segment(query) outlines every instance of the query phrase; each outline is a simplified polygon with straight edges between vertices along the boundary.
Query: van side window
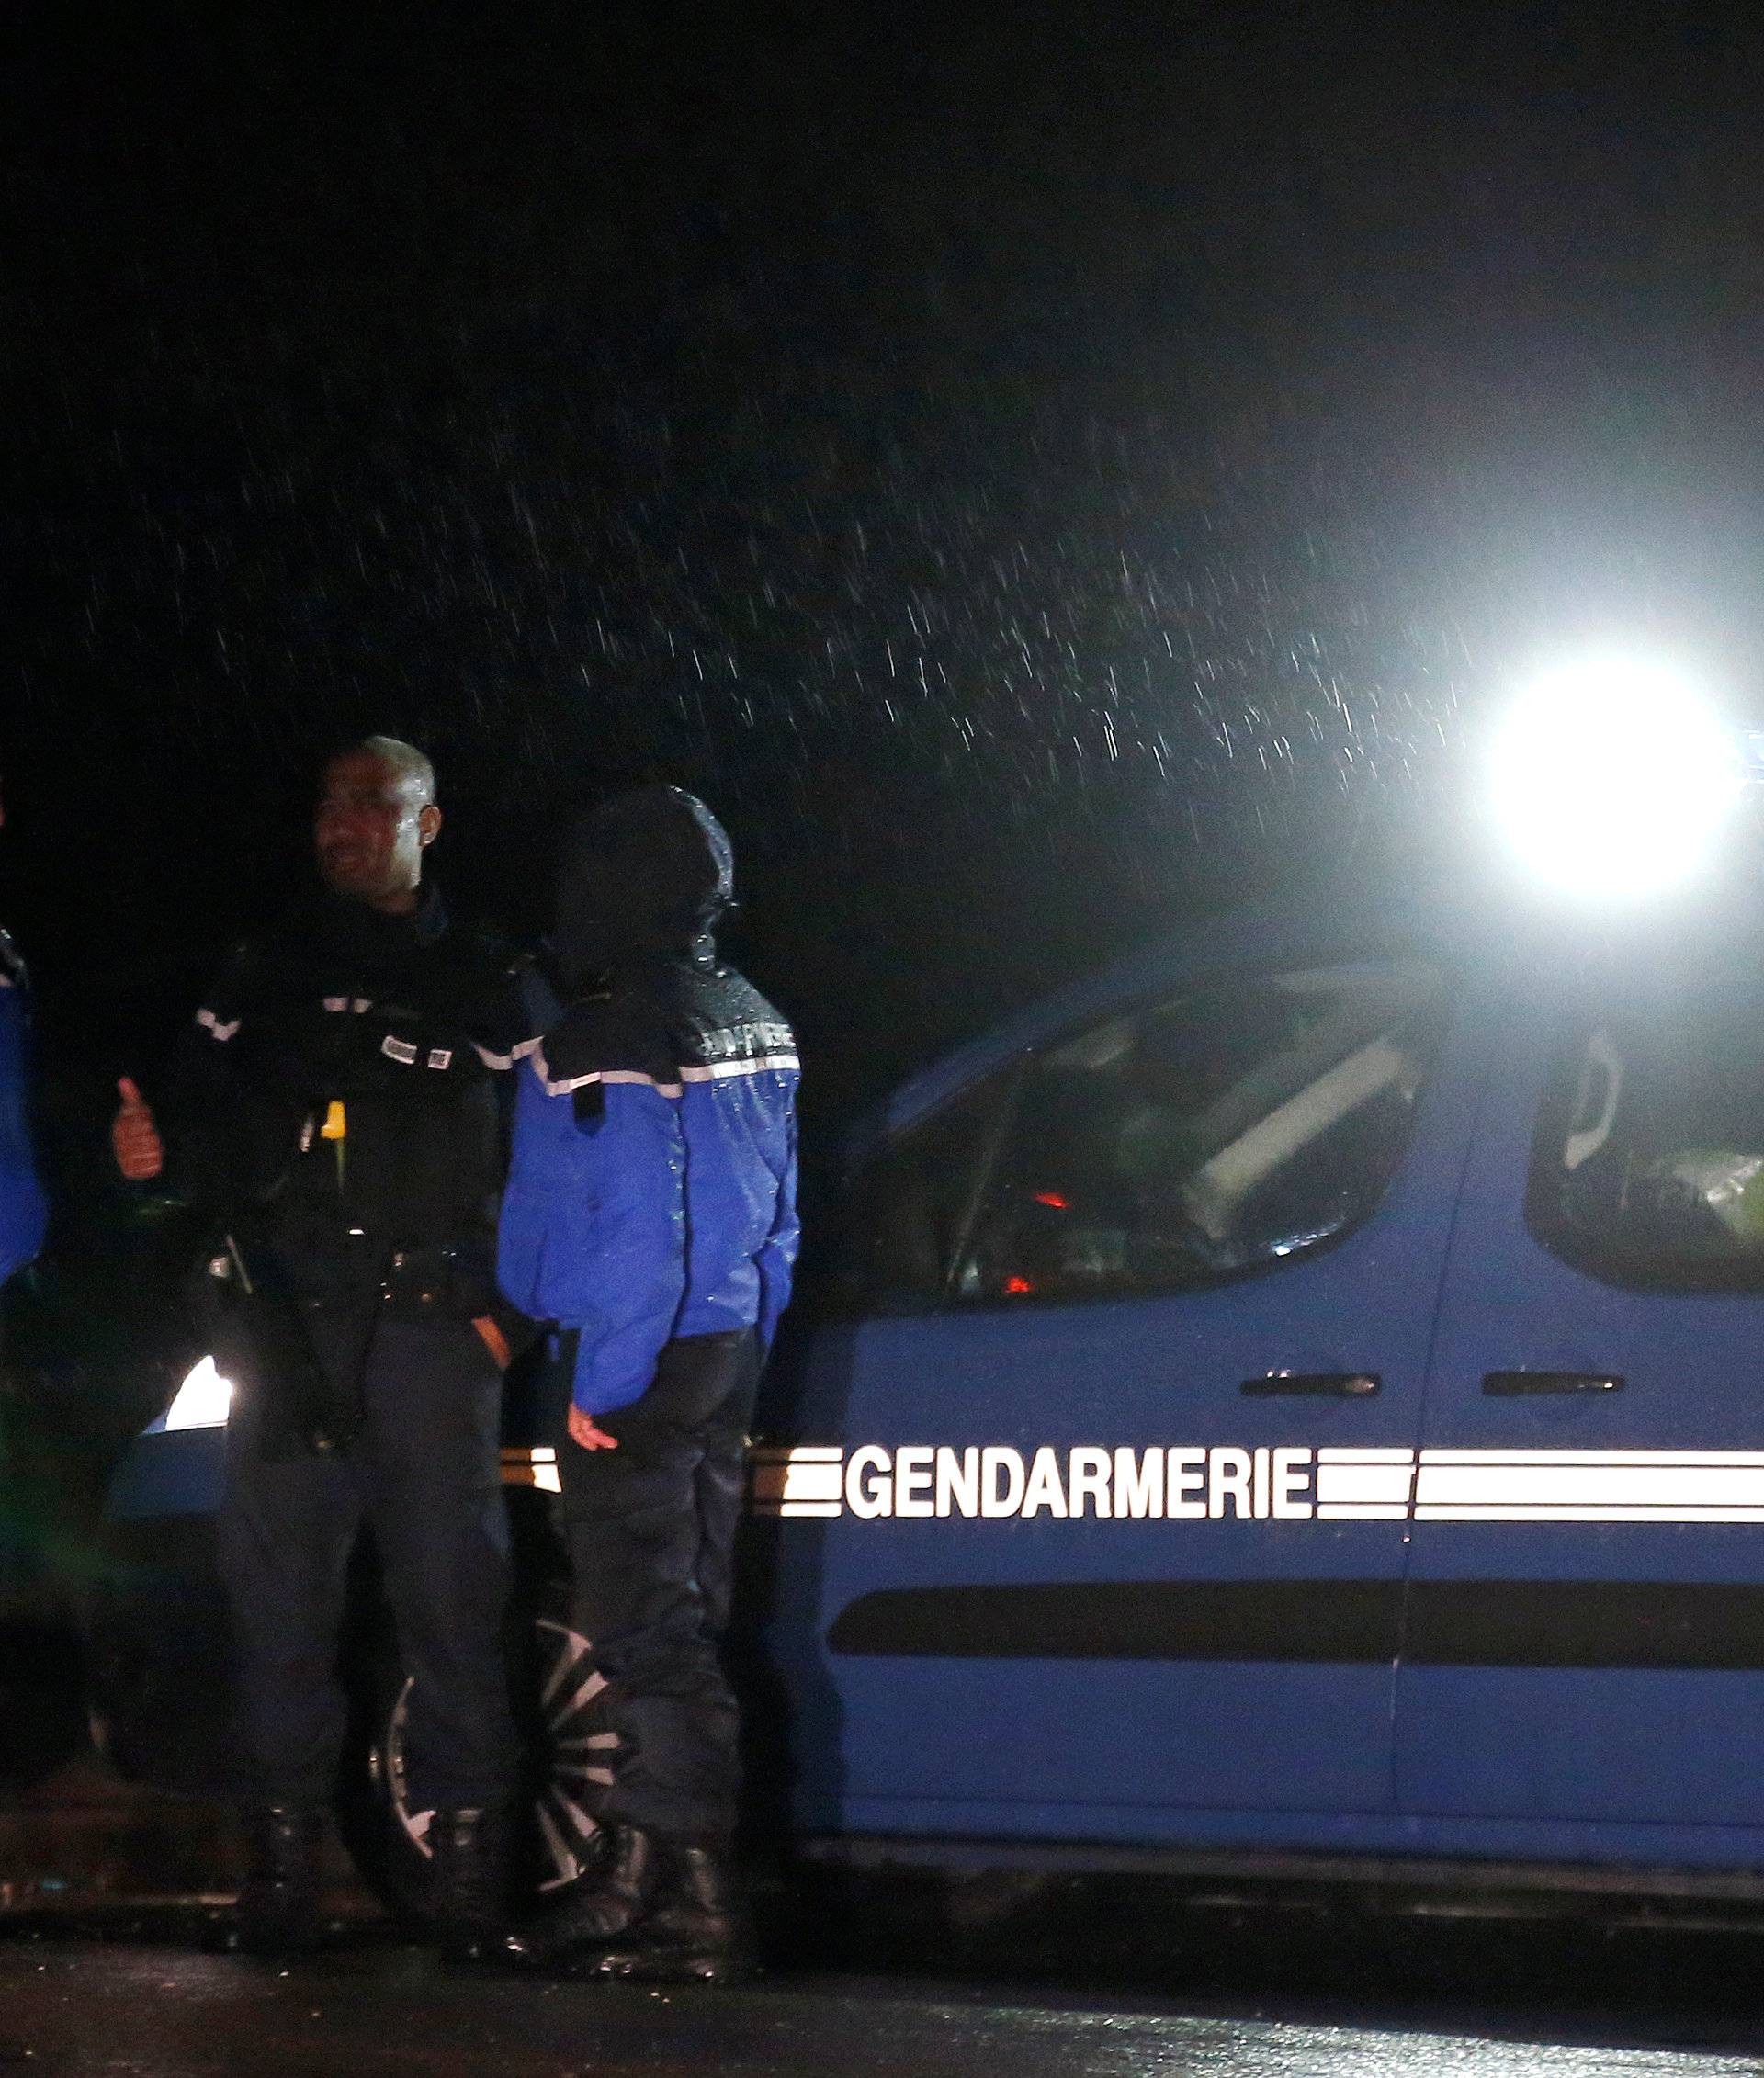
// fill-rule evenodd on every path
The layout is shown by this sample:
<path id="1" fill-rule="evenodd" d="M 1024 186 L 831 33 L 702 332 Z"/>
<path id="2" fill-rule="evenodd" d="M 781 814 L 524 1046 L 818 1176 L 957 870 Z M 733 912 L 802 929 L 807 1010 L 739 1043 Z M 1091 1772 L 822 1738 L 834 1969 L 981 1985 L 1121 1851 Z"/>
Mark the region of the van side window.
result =
<path id="1" fill-rule="evenodd" d="M 884 1310 L 1177 1293 L 1278 1264 L 1340 1238 L 1375 1209 L 1400 1161 L 1442 1019 L 1445 981 L 1433 968 L 1381 965 L 1299 972 L 1216 985 L 1109 1018 L 1012 1064 L 894 1145 L 873 1174 L 865 1217 L 872 1234 L 870 1302 Z"/>
<path id="2" fill-rule="evenodd" d="M 1526 1214 L 1532 1232 L 1553 1253 L 1605 1282 L 1625 1286 L 1697 1292 L 1764 1289 L 1764 1007 L 1734 995 L 1614 1011 L 1582 1021 L 1569 1044 L 1542 1112 L 1533 1145 Z"/>
<path id="3" fill-rule="evenodd" d="M 942 1304 L 949 1287 L 952 1265 L 961 1256 L 978 1214 L 984 1183 L 997 1153 L 1023 1062 L 1020 1057 L 952 1100 L 896 1140 L 860 1175 L 844 1208 L 838 1282 L 840 1299 L 866 1310 L 901 1314 L 931 1310 Z"/>

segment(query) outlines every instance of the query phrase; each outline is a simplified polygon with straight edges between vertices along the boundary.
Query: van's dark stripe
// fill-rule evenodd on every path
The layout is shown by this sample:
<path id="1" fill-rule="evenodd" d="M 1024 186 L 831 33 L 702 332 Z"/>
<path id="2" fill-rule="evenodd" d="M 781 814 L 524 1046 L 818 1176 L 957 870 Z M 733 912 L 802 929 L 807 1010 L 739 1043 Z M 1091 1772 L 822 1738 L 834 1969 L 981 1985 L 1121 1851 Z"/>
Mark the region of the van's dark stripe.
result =
<path id="1" fill-rule="evenodd" d="M 834 1653 L 861 1655 L 1323 1662 L 1390 1660 L 1396 1655 L 1400 1617 L 1400 1584 L 1377 1580 L 1333 1579 L 1313 1581 L 1064 1583 L 1016 1586 L 966 1586 L 872 1592 L 847 1605 L 832 1625 L 828 1643 Z"/>
<path id="2" fill-rule="evenodd" d="M 1764 1668 L 1764 1586 L 1742 1584 L 1480 1581 L 1419 1582 L 1410 1588 L 1404 1657 L 1412 1664 L 1728 1671 Z"/>
<path id="3" fill-rule="evenodd" d="M 1397 1582 L 1359 1579 L 972 1585 L 876 1591 L 849 1603 L 831 1627 L 829 1648 L 842 1655 L 1308 1663 L 1388 1663 L 1399 1655 L 1411 1665 L 1731 1671 L 1764 1668 L 1764 1586 L 1487 1580 L 1414 1583 L 1406 1593 Z"/>

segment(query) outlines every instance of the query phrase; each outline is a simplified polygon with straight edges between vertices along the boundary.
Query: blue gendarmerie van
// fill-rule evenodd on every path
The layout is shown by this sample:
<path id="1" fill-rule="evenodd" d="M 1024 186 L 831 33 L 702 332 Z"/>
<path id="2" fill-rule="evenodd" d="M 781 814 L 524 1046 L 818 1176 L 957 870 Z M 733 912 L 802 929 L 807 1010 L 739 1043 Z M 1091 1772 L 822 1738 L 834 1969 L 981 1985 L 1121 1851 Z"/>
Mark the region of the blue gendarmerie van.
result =
<path id="1" fill-rule="evenodd" d="M 1449 1864 L 1473 1875 L 1730 1891 L 1764 1868 L 1764 970 L 1753 935 L 1678 918 L 1526 925 L 1493 906 L 1240 916 L 1186 934 L 1045 1004 L 908 1085 L 858 1148 L 762 1399 L 747 1553 L 776 1794 L 810 1853 L 875 1858 L 1378 1871 Z M 154 1651 L 198 1652 L 206 1525 L 217 1497 L 225 1395 L 201 1376 L 133 1446 L 112 1487 L 112 1524 L 137 1586 L 109 1631 L 126 1747 L 148 1756 Z M 606 1766 L 586 1643 L 571 1627 L 555 1548 L 537 1517 L 523 1532 L 525 1654 L 546 1884 L 565 1884 L 582 1866 Z M 400 1681 L 390 1647 L 369 1756 L 401 1839 L 420 1852 L 424 1817 L 399 1803 Z M 543 1409 L 504 1452 L 514 1506 L 543 1514 L 557 1471 Z"/>

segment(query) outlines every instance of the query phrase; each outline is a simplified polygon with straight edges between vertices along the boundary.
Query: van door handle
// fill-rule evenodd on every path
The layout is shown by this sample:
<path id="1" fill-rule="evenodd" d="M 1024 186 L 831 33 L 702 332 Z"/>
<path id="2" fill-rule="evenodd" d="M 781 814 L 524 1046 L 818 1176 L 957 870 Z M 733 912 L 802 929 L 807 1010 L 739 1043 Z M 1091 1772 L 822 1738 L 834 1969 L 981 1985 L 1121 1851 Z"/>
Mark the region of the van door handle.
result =
<path id="1" fill-rule="evenodd" d="M 1482 1380 L 1483 1394 L 1497 1396 L 1605 1393 L 1614 1392 L 1624 1388 L 1625 1379 L 1616 1374 L 1545 1370 L 1489 1371 Z"/>
<path id="2" fill-rule="evenodd" d="M 1320 1396 L 1361 1398 L 1377 1395 L 1382 1389 L 1381 1376 L 1361 1372 L 1278 1372 L 1242 1381 L 1238 1391 L 1248 1396 Z"/>

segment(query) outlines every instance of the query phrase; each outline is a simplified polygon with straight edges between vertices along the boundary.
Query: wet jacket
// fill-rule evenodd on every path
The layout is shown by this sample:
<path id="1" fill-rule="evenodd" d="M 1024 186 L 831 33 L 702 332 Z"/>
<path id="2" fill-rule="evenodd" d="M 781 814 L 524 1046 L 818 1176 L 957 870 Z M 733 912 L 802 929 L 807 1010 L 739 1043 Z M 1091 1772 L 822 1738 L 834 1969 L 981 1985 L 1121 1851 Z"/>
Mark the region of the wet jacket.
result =
<path id="1" fill-rule="evenodd" d="M 26 970 L 8 936 L 0 931 L 0 1283 L 36 1257 L 46 1225 L 46 1201 L 36 1167 L 30 1127 L 30 1016 Z"/>
<path id="2" fill-rule="evenodd" d="M 650 1387 L 662 1349 L 673 1338 L 754 1327 L 766 1347 L 787 1300 L 797 1245 L 796 1094 L 799 1069 L 793 1033 L 777 1010 L 716 955 L 713 925 L 731 896 L 732 868 L 727 837 L 702 804 L 675 789 L 656 787 L 621 797 L 572 832 L 560 880 L 557 950 L 568 1005 L 518 1049 L 514 1148 L 500 1226 L 499 1273 L 504 1296 L 522 1312 L 577 1331 L 573 1397 L 583 1412 L 603 1414 L 635 1402 Z"/>
<path id="3" fill-rule="evenodd" d="M 452 928 L 432 887 L 411 917 L 387 917 L 361 904 L 322 896 L 299 909 L 275 937 L 239 947 L 202 1002 L 178 1061 L 170 1122 L 174 1184 L 259 1256 L 271 1283 L 303 1317 L 320 1361 L 336 1384 L 355 1383 L 377 1317 L 467 1319 L 488 1311 L 507 1317 L 494 1289 L 494 1230 L 506 1149 L 502 1067 L 518 1027 L 520 994 L 507 951 L 491 940 Z"/>

